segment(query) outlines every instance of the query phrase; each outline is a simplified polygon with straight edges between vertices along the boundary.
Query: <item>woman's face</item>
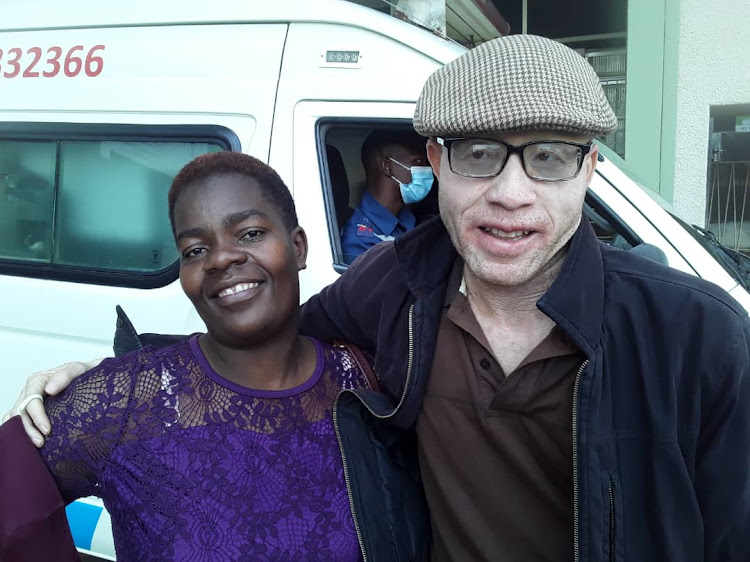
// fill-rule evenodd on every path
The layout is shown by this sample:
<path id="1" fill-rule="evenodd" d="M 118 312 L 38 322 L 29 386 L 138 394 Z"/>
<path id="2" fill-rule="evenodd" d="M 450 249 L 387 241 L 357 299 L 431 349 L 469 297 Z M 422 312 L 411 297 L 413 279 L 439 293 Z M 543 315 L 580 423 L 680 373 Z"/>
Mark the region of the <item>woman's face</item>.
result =
<path id="1" fill-rule="evenodd" d="M 300 226 L 289 231 L 276 204 L 266 199 L 254 180 L 238 174 L 220 174 L 186 186 L 174 203 L 174 226 L 177 246 L 181 257 L 180 280 L 183 288 L 216 341 L 230 347 L 246 347 L 261 343 L 282 332 L 297 329 L 296 322 L 299 299 L 298 271 L 304 268 L 307 252 L 307 239 Z"/>

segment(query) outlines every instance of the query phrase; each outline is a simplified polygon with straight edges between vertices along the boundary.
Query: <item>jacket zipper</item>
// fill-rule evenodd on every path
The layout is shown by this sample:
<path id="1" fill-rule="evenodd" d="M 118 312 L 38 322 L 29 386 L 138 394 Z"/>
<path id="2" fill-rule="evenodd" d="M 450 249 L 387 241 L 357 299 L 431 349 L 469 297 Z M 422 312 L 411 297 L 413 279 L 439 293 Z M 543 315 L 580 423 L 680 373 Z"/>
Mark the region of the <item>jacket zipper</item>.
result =
<path id="1" fill-rule="evenodd" d="M 586 359 L 581 366 L 578 371 L 575 378 L 574 386 L 572 418 L 572 434 L 573 456 L 573 462 L 574 514 L 573 518 L 574 528 L 573 532 L 574 536 L 574 562 L 579 562 L 580 558 L 579 547 L 579 517 L 578 494 L 578 464 L 577 451 L 578 447 L 577 432 L 578 425 L 577 412 L 577 407 L 580 379 L 589 361 Z"/>
<path id="2" fill-rule="evenodd" d="M 403 391 L 399 401 L 395 409 L 388 416 L 379 416 L 370 410 L 375 416 L 381 419 L 387 419 L 396 414 L 405 401 L 411 379 L 413 367 L 414 342 L 413 327 L 413 314 L 415 305 L 412 303 L 409 308 L 408 329 L 408 352 L 407 373 Z"/>
<path id="3" fill-rule="evenodd" d="M 615 562 L 615 533 L 616 529 L 615 526 L 616 520 L 615 515 L 614 492 L 612 479 L 610 475 L 608 492 L 609 494 L 610 518 L 610 531 L 609 535 L 610 543 L 610 562 Z"/>
<path id="4" fill-rule="evenodd" d="M 339 430 L 337 410 L 340 396 L 346 391 L 342 391 L 337 397 L 334 403 L 333 410 L 333 416 L 334 426 L 341 455 L 345 481 L 348 497 L 358 541 L 363 557 L 364 562 L 368 562 L 368 558 L 365 548 L 352 494 L 347 461 Z M 399 409 L 405 400 L 409 386 L 412 373 L 414 344 L 413 327 L 413 318 L 414 304 L 411 304 L 409 309 L 408 332 L 408 353 L 407 374 L 403 392 L 395 409 L 387 416 L 378 415 L 372 410 L 366 402 L 361 401 L 371 414 L 378 419 L 387 419 L 393 416 Z"/>
<path id="5" fill-rule="evenodd" d="M 408 391 L 411 379 L 413 367 L 414 338 L 413 331 L 413 318 L 414 304 L 411 304 L 409 309 L 408 332 L 408 352 L 407 373 L 403 391 L 399 401 L 397 405 L 391 413 L 387 415 L 380 415 L 376 413 L 370 408 L 368 404 L 363 401 L 361 402 L 375 418 L 384 420 L 393 417 L 398 411 L 405 401 Z"/>
<path id="6" fill-rule="evenodd" d="M 340 396 L 347 391 L 342 391 L 337 397 L 334 403 L 333 410 L 333 421 L 341 456 L 344 476 L 350 508 L 352 515 L 357 538 L 364 562 L 368 562 L 368 557 L 365 549 L 360 526 L 359 524 L 351 489 L 351 485 L 348 468 L 348 464 L 339 430 L 337 410 Z"/>
<path id="7" fill-rule="evenodd" d="M 617 530 L 615 527 L 615 490 L 612 481 L 611 475 L 609 478 L 609 558 L 610 562 L 615 562 L 615 531 Z"/>

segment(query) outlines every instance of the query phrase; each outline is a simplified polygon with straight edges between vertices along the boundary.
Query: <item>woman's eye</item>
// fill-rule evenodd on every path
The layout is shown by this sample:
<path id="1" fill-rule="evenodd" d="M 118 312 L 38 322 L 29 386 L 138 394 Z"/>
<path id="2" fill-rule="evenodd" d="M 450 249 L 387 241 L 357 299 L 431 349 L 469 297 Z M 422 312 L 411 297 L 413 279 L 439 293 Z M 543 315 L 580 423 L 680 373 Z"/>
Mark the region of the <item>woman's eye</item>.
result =
<path id="1" fill-rule="evenodd" d="M 205 248 L 199 247 L 193 247 L 195 248 L 190 248 L 185 251 L 182 255 L 183 259 L 188 259 L 196 257 L 201 255 L 205 252 Z"/>
<path id="2" fill-rule="evenodd" d="M 240 240 L 254 240 L 258 238 L 263 234 L 263 230 L 252 229 L 247 231 L 241 235 Z"/>

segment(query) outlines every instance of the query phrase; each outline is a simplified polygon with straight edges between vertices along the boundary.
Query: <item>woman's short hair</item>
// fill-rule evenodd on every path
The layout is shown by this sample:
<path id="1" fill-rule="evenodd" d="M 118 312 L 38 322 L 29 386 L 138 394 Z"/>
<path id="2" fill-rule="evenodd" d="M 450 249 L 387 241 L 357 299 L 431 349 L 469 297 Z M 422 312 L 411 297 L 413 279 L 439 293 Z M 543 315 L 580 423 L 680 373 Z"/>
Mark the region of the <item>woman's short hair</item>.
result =
<path id="1" fill-rule="evenodd" d="M 276 172 L 269 166 L 256 158 L 240 152 L 229 152 L 225 151 L 200 155 L 184 166 L 175 177 L 168 194 L 168 205 L 170 222 L 174 232 L 174 207 L 177 199 L 186 186 L 200 182 L 217 175 L 232 174 L 240 175 L 254 180 L 264 197 L 276 206 L 280 212 L 286 227 L 290 230 L 298 226 L 298 220 L 293 199 L 288 188 Z"/>

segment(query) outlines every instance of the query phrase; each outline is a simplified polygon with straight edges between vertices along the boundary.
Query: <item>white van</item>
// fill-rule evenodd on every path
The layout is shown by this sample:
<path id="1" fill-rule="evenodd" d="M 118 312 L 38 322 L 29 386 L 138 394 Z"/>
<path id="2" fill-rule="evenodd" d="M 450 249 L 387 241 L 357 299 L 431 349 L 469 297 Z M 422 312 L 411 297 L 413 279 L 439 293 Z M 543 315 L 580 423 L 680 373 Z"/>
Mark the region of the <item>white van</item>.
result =
<path id="1" fill-rule="evenodd" d="M 381 13 L 345 1 L 325 0 L 225 0 L 221 2 L 132 0 L 118 5 L 94 0 L 42 1 L 8 0 L 0 8 L 0 354 L 5 361 L 0 378 L 0 412 L 7 411 L 28 373 L 68 361 L 110 355 L 117 304 L 124 308 L 137 328 L 160 333 L 192 333 L 203 326 L 178 284 L 178 263 L 166 213 L 166 195 L 172 176 L 192 157 L 210 150 L 237 150 L 252 154 L 273 166 L 293 191 L 301 223 L 311 242 L 308 268 L 302 275 L 302 300 L 333 281 L 345 267 L 338 237 L 338 224 L 360 197 L 364 176 L 358 154 L 364 137 L 374 129 L 410 129 L 414 105 L 426 77 L 464 51 L 463 47 Z M 728 258 L 713 248 L 710 239 L 684 228 L 605 157 L 590 189 L 586 211 L 602 239 L 627 248 L 646 242 L 661 248 L 671 266 L 717 283 L 750 308 L 745 279 Z M 77 502 L 69 512 L 78 546 L 104 557 L 114 555 L 100 502 Z"/>

